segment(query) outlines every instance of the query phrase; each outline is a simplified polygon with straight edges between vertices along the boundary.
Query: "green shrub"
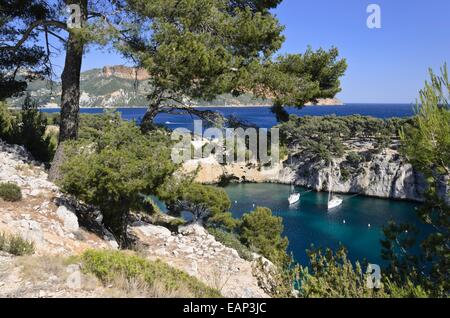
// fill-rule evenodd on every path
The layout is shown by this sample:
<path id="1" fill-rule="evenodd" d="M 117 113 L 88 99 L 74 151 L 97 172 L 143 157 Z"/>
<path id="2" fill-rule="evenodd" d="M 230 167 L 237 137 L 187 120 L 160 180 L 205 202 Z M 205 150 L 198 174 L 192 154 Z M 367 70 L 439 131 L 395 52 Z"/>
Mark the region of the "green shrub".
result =
<path id="1" fill-rule="evenodd" d="M 35 248 L 33 242 L 30 242 L 17 235 L 8 236 L 4 233 L 0 233 L 0 251 L 4 251 L 17 256 L 30 255 L 34 254 Z"/>
<path id="2" fill-rule="evenodd" d="M 357 168 L 364 159 L 363 158 L 361 155 L 355 152 L 351 152 L 347 154 L 346 161 L 353 167 Z"/>
<path id="3" fill-rule="evenodd" d="M 0 106 L 0 133 L 0 138 L 11 144 L 23 145 L 32 155 L 37 160 L 46 163 L 51 162 L 55 153 L 56 145 L 53 137 L 46 135 L 47 119 L 45 115 L 40 112 L 36 104 L 35 104 L 28 95 L 25 100 L 21 111 L 14 116 L 10 113 L 3 102 Z"/>
<path id="4" fill-rule="evenodd" d="M 52 137 L 46 135 L 46 129 L 48 124 L 46 116 L 40 112 L 36 105 L 31 101 L 27 101 L 27 98 L 24 103 L 20 118 L 21 120 L 18 139 L 16 143 L 23 145 L 33 156 L 37 160 L 46 163 L 48 163 L 52 161 L 55 151 L 56 145 L 52 141 Z"/>
<path id="5" fill-rule="evenodd" d="M 176 291 L 184 291 L 188 293 L 188 297 L 201 298 L 218 298 L 223 296 L 216 290 L 207 286 L 193 277 L 179 270 L 175 269 L 160 261 L 152 262 L 128 252 L 110 251 L 90 250 L 85 252 L 82 256 L 83 271 L 87 273 L 93 274 L 105 284 L 110 284 L 118 277 L 124 277 L 128 280 L 134 280 L 139 279 L 145 282 L 149 288 L 157 284 L 162 284 L 165 289 L 169 292 Z"/>
<path id="6" fill-rule="evenodd" d="M 208 232 L 215 237 L 216 240 L 224 245 L 237 251 L 240 257 L 248 261 L 253 261 L 253 253 L 245 245 L 241 243 L 236 234 L 219 229 L 215 228 L 208 228 Z"/>
<path id="7" fill-rule="evenodd" d="M 200 220 L 209 226 L 220 227 L 224 227 L 228 229 L 236 228 L 237 222 L 229 211 L 231 203 L 227 194 L 224 189 L 213 186 L 199 184 L 185 179 L 181 181 L 175 180 L 171 178 L 163 186 L 158 189 L 158 197 L 165 202 L 171 215 L 176 216 L 180 216 L 182 212 L 188 212 L 192 214 L 193 221 L 198 221 Z"/>
<path id="8" fill-rule="evenodd" d="M 20 187 L 13 183 L 0 183 L 0 198 L 1 198 L 6 201 L 12 202 L 16 202 L 21 200 L 22 199 L 22 195 Z"/>
<path id="9" fill-rule="evenodd" d="M 239 231 L 241 242 L 251 249 L 267 258 L 275 264 L 281 267 L 283 267 L 291 262 L 291 258 L 287 253 L 287 249 L 289 242 L 286 237 L 282 237 L 283 229 L 282 218 L 280 217 L 273 216 L 271 210 L 267 208 L 257 207 L 255 211 L 246 214 L 242 217 Z"/>
<path id="10" fill-rule="evenodd" d="M 3 139 L 7 139 L 7 137 L 10 133 L 12 128 L 13 118 L 7 107 L 7 103 L 0 101 L 0 138 Z"/>
<path id="11" fill-rule="evenodd" d="M 310 261 L 309 267 L 300 269 L 300 296 L 306 298 L 369 298 L 388 297 L 383 289 L 372 289 L 367 287 L 367 280 L 368 274 L 364 273 L 362 266 L 357 262 L 354 266 L 348 258 L 346 249 L 342 247 L 335 252 L 330 249 L 323 251 L 319 249 L 314 249 L 307 251 Z"/>
<path id="12" fill-rule="evenodd" d="M 35 249 L 34 244 L 34 243 L 23 239 L 22 237 L 18 236 L 11 236 L 9 239 L 9 244 L 8 251 L 9 253 L 17 256 L 30 255 L 34 254 Z"/>
<path id="13" fill-rule="evenodd" d="M 171 159 L 170 141 L 169 137 L 156 132 L 145 136 L 133 122 L 122 122 L 116 127 L 112 126 L 107 128 L 94 142 L 83 140 L 66 144 L 64 149 L 66 158 L 61 170 L 64 178 L 60 181 L 63 190 L 89 204 L 97 206 L 104 216 L 103 221 L 107 228 L 111 230 L 122 245 L 128 245 L 126 233 L 127 221 L 130 210 L 142 207 L 143 198 L 142 194 L 149 195 L 155 194 L 158 187 L 177 169 Z"/>
<path id="14" fill-rule="evenodd" d="M 103 114 L 81 114 L 80 117 L 79 129 L 78 138 L 81 139 L 91 140 L 94 141 L 102 135 L 104 131 L 111 129 L 113 127 L 117 127 L 123 122 L 121 118 L 120 113 L 111 111 L 107 111 Z"/>
<path id="15" fill-rule="evenodd" d="M 350 179 L 351 175 L 350 171 L 344 166 L 341 166 L 340 168 L 341 176 L 341 180 L 345 182 L 346 182 Z"/>
<path id="16" fill-rule="evenodd" d="M 58 112 L 56 113 L 43 113 L 43 114 L 47 120 L 48 124 L 52 125 L 59 126 L 60 122 L 60 113 Z"/>
<path id="17" fill-rule="evenodd" d="M 432 298 L 431 293 L 423 288 L 422 286 L 418 285 L 414 285 L 409 279 L 405 282 L 400 284 L 391 282 L 389 279 L 386 279 L 386 282 L 384 282 L 385 289 L 389 296 L 389 297 L 398 299 L 401 298 Z"/>

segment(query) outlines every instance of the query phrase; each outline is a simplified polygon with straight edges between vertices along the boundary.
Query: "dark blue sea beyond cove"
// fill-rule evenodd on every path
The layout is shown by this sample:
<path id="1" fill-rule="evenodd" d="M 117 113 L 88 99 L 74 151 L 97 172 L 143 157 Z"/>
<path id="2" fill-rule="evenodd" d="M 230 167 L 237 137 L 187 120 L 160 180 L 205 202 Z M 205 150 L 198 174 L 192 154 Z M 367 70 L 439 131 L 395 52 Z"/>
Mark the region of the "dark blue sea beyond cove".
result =
<path id="1" fill-rule="evenodd" d="M 290 190 L 289 186 L 273 184 L 241 184 L 229 186 L 225 189 L 229 195 L 232 203 L 232 212 L 237 217 L 254 209 L 253 205 L 270 207 L 274 214 L 283 217 L 285 230 L 284 234 L 289 238 L 290 244 L 289 248 L 297 261 L 303 264 L 307 264 L 307 257 L 305 251 L 313 244 L 318 247 L 326 247 L 337 248 L 341 243 L 348 248 L 350 260 L 365 260 L 378 264 L 384 263 L 380 256 L 381 246 L 380 241 L 383 237 L 382 228 L 389 220 L 394 220 L 400 223 L 413 223 L 424 231 L 426 230 L 417 220 L 415 209 L 418 205 L 414 203 L 385 200 L 364 197 L 344 196 L 344 205 L 329 213 L 326 206 L 327 194 L 314 192 L 304 193 L 300 205 L 289 207 L 287 200 Z M 292 108 L 288 109 L 289 113 L 301 116 L 318 116 L 329 115 L 344 116 L 356 114 L 371 116 L 379 118 L 406 117 L 412 116 L 414 107 L 410 104 L 348 104 L 344 106 L 311 106 L 300 110 Z M 204 108 L 218 111 L 227 116 L 232 115 L 263 128 L 270 128 L 276 125 L 276 120 L 269 107 L 246 107 L 230 108 Z M 159 114 L 156 122 L 173 129 L 181 127 L 193 130 L 193 117 L 186 115 L 179 115 Z M 120 108 L 118 110 L 124 119 L 140 121 L 145 114 L 146 108 Z M 97 114 L 102 113 L 103 109 L 93 108 L 80 110 L 86 114 Z M 59 109 L 48 109 L 44 112 L 59 112 Z M 299 188 L 300 193 L 307 190 Z"/>
<path id="2" fill-rule="evenodd" d="M 381 118 L 404 117 L 412 116 L 414 112 L 414 108 L 412 104 L 347 104 L 343 106 L 309 106 L 302 109 L 292 108 L 287 108 L 289 113 L 301 116 L 321 116 L 328 115 L 345 116 L 357 114 Z M 277 124 L 275 116 L 271 112 L 270 107 L 227 107 L 213 108 L 199 108 L 202 109 L 215 110 L 226 116 L 232 115 L 240 119 L 258 126 L 262 128 L 270 128 Z M 159 114 L 156 119 L 156 123 L 161 124 L 173 129 L 183 127 L 192 130 L 194 117 L 187 115 Z M 119 108 L 117 109 L 125 120 L 135 120 L 139 122 L 145 114 L 146 108 Z M 91 108 L 87 109 L 82 109 L 80 113 L 91 114 L 97 114 L 101 113 L 105 110 L 101 108 Z M 59 109 L 45 109 L 44 112 L 59 112 Z"/>

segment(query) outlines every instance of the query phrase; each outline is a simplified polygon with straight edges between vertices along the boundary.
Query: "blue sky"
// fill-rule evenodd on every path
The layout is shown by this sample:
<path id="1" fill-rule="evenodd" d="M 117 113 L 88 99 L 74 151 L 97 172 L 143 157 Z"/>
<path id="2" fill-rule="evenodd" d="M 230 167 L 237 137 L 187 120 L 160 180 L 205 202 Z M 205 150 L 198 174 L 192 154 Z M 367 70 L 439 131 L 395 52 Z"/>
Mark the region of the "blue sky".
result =
<path id="1" fill-rule="evenodd" d="M 304 51 L 308 43 L 314 48 L 335 46 L 340 49 L 340 54 L 347 59 L 349 67 L 342 82 L 343 91 L 338 95 L 344 102 L 413 102 L 428 76 L 428 67 L 438 70 L 444 62 L 450 63 L 450 0 L 444 0 L 289 0 L 285 0 L 276 11 L 281 22 L 286 25 L 286 43 L 281 51 L 291 53 Z M 366 11 L 368 5 L 374 3 L 381 6 L 382 29 L 367 29 L 366 20 L 369 15 Z"/>
<path id="2" fill-rule="evenodd" d="M 342 80 L 343 91 L 337 96 L 345 102 L 384 103 L 410 103 L 414 101 L 428 76 L 428 68 L 431 67 L 436 70 L 445 62 L 450 62 L 450 0 L 285 0 L 274 12 L 285 26 L 286 41 L 280 53 L 302 53 L 309 44 L 315 49 L 336 46 L 340 51 L 340 55 L 346 58 L 349 66 L 345 76 Z M 127 63 L 120 56 L 112 52 L 103 53 L 94 48 L 90 48 L 83 63 L 83 70 L 110 65 Z M 381 8 L 382 29 L 369 29 L 365 23 L 369 15 L 366 11 L 368 4 L 378 4 Z M 58 65 L 63 65 L 63 56 L 56 59 Z"/>

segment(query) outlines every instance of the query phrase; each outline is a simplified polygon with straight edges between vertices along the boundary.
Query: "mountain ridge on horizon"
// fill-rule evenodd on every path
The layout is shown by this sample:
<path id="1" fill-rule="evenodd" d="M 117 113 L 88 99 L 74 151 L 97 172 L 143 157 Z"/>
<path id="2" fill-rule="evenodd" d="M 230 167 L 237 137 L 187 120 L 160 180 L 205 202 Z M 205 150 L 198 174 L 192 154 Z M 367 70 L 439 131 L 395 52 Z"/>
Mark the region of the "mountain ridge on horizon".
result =
<path id="1" fill-rule="evenodd" d="M 130 67 L 122 65 L 114 65 L 101 68 L 95 68 L 81 72 L 81 84 L 80 107 L 85 108 L 106 108 L 129 107 L 144 107 L 148 104 L 147 99 L 147 94 L 152 89 L 148 81 L 150 75 L 145 69 Z M 39 80 L 34 80 L 28 84 L 27 92 L 34 101 L 42 108 L 58 108 L 60 99 L 61 87 L 59 81 Z M 244 94 L 237 97 L 227 94 L 218 96 L 215 101 L 194 101 L 193 106 L 217 107 L 220 106 L 241 107 L 250 106 L 271 106 L 272 103 L 270 99 L 257 98 L 250 94 Z M 18 97 L 10 98 L 7 103 L 14 108 L 20 108 L 26 96 L 24 95 Z M 338 98 L 326 99 L 319 100 L 319 105 L 344 105 Z"/>

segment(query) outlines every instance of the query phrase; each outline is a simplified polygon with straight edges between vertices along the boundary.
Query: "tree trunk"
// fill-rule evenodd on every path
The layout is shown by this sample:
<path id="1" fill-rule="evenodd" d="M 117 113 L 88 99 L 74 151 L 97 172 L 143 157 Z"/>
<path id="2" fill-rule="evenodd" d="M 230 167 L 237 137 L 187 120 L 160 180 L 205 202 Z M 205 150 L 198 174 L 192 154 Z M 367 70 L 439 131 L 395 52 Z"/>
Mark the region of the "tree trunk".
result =
<path id="1" fill-rule="evenodd" d="M 143 132 L 147 132 L 152 130 L 155 128 L 154 121 L 160 110 L 158 105 L 152 105 L 150 106 L 149 106 L 141 122 L 141 129 Z"/>
<path id="2" fill-rule="evenodd" d="M 79 114 L 80 84 L 80 78 L 84 46 L 84 41 L 76 34 L 76 30 L 70 30 L 66 51 L 66 55 L 64 69 L 61 78 L 62 87 L 61 98 L 61 113 L 59 139 L 59 144 L 54 157 L 49 174 L 49 179 L 53 181 L 60 179 L 60 168 L 64 160 L 63 146 L 62 144 L 64 141 L 77 139 L 78 134 Z M 82 26 L 87 16 L 87 0 L 79 0 L 77 1 L 66 1 L 66 4 L 78 4 L 81 9 L 81 15 Z"/>
<path id="3" fill-rule="evenodd" d="M 78 130 L 79 116 L 80 81 L 81 68 L 83 51 L 84 44 L 72 34 L 70 34 L 67 46 L 67 50 L 65 64 L 61 79 L 62 83 L 61 108 L 61 116 L 59 140 L 60 143 L 69 140 L 77 139 Z"/>
<path id="4" fill-rule="evenodd" d="M 69 38 L 67 44 L 65 64 L 61 79 L 62 84 L 61 105 L 61 116 L 59 140 L 60 143 L 67 140 L 76 139 L 78 134 L 79 112 L 80 84 L 80 78 L 84 46 L 84 41 L 77 33 L 78 29 L 72 29 L 69 33 Z M 79 6 L 81 11 L 81 26 L 84 26 L 87 18 L 87 10 L 88 0 L 65 0 L 66 5 L 75 4 Z"/>

